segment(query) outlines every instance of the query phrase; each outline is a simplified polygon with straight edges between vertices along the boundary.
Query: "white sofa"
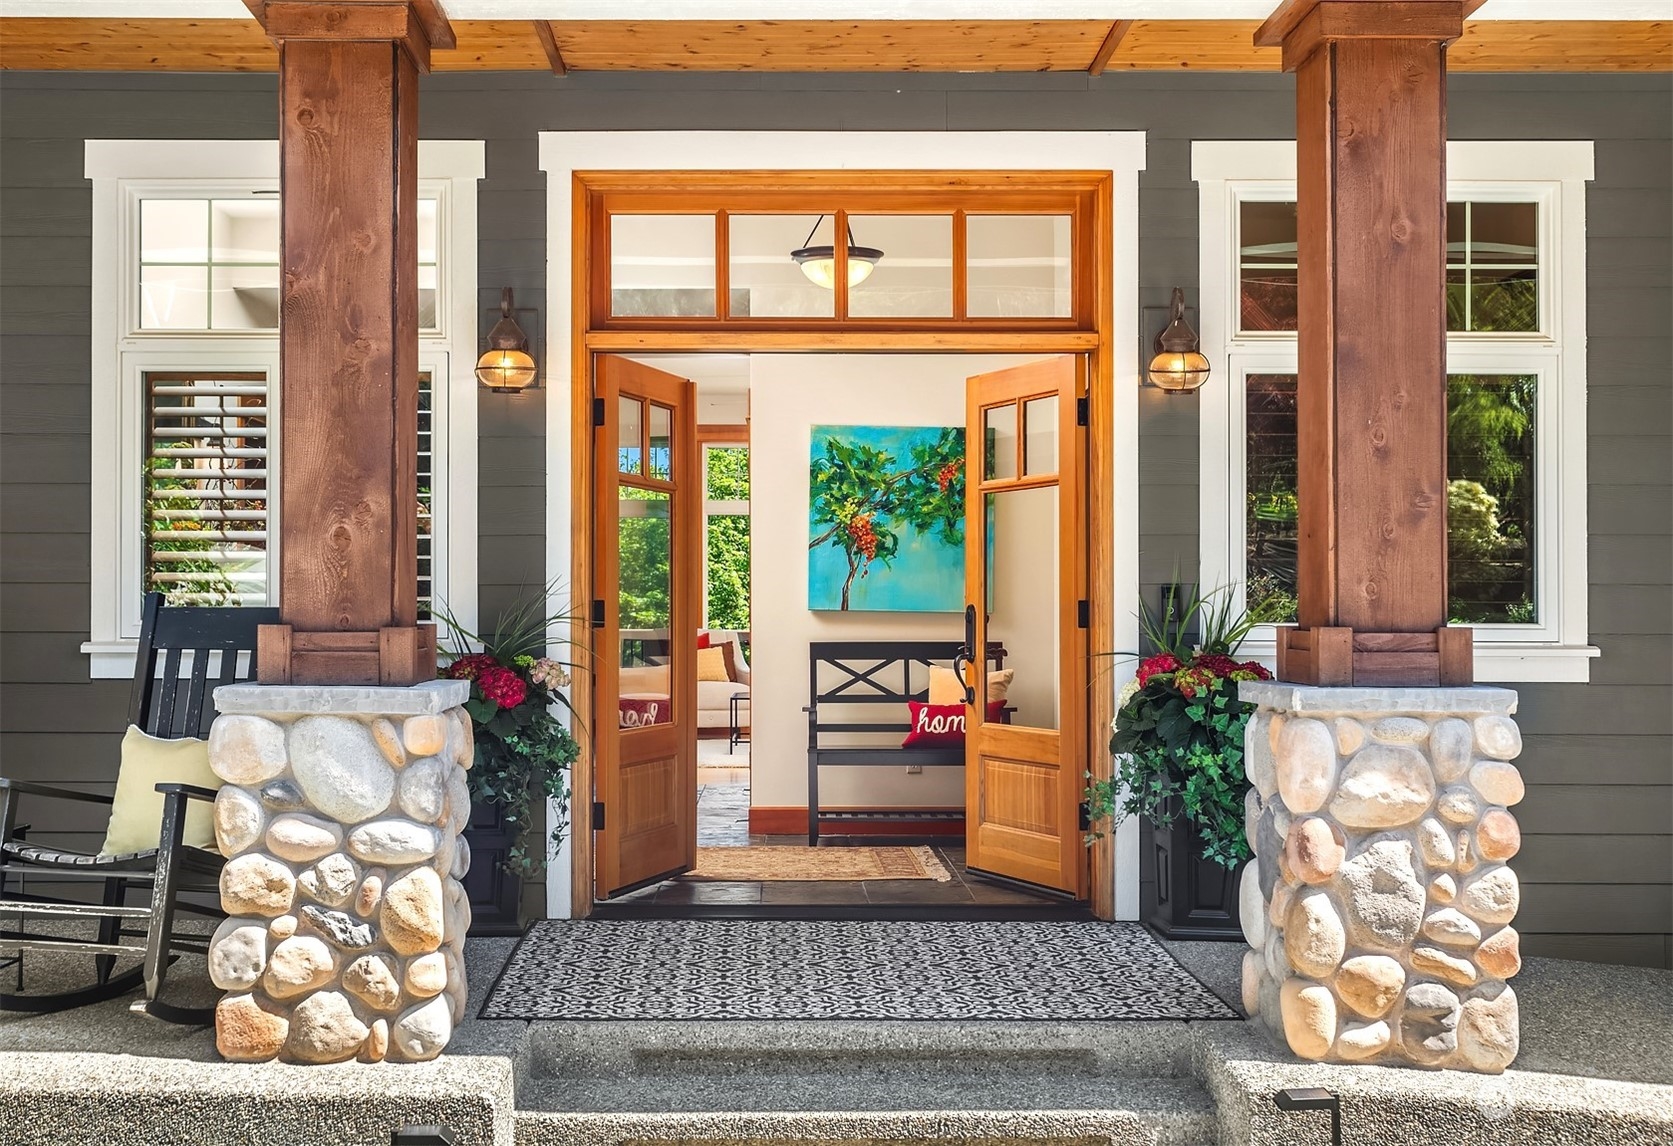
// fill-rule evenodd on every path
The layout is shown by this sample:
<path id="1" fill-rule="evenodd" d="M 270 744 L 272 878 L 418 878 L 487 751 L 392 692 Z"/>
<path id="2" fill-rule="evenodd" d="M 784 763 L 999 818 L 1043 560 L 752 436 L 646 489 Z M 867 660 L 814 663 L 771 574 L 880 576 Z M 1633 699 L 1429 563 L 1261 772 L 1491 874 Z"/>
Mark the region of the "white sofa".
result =
<path id="1" fill-rule="evenodd" d="M 736 681 L 697 681 L 697 728 L 727 731 L 730 727 L 730 699 L 737 694 L 750 692 L 750 671 L 738 643 L 738 633 L 714 629 L 708 633 L 712 644 L 732 643 L 734 647 L 734 660 L 740 680 Z M 669 671 L 667 665 L 650 665 L 622 669 L 620 679 L 621 696 L 667 696 L 669 691 Z M 744 702 L 740 709 L 740 723 L 747 729 L 750 715 L 748 704 Z"/>

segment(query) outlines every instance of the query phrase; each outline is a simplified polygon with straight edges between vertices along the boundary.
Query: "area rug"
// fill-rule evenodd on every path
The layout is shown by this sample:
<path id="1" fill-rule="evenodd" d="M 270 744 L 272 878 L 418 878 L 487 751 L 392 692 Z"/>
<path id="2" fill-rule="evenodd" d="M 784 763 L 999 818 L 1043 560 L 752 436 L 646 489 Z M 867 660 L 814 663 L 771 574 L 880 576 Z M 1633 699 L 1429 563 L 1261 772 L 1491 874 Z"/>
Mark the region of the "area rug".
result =
<path id="1" fill-rule="evenodd" d="M 481 1009 L 483 1019 L 592 1021 L 851 1020 L 986 1021 L 1230 1020 L 1239 1015 L 1177 962 L 1145 929 L 1133 923 L 724 920 L 547 920 L 529 927 Z"/>
<path id="2" fill-rule="evenodd" d="M 781 846 L 744 847 L 699 847 L 696 868 L 681 877 L 688 880 L 737 882 L 808 881 L 931 880 L 950 883 L 952 875 L 929 847 L 846 847 L 816 848 Z"/>

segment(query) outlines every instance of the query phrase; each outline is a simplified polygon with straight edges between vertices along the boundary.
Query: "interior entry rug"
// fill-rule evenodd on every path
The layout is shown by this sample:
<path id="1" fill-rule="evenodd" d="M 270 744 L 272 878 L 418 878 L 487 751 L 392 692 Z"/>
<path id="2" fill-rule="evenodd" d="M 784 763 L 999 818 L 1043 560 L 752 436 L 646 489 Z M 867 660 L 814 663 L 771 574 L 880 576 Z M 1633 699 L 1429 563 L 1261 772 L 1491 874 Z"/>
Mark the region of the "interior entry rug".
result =
<path id="1" fill-rule="evenodd" d="M 697 867 L 680 878 L 687 880 L 755 882 L 772 881 L 829 881 L 930 880 L 950 883 L 952 876 L 930 847 L 841 847 L 821 848 L 761 846 L 757 847 L 700 847 L 697 851 Z"/>
<path id="2" fill-rule="evenodd" d="M 1236 1019 L 1238 1015 L 1174 959 L 1139 924 L 1091 922 L 963 922 L 724 920 L 537 921 L 526 932 L 480 1012 L 483 1019 L 657 1021 L 779 1020 L 1071 1021 Z"/>

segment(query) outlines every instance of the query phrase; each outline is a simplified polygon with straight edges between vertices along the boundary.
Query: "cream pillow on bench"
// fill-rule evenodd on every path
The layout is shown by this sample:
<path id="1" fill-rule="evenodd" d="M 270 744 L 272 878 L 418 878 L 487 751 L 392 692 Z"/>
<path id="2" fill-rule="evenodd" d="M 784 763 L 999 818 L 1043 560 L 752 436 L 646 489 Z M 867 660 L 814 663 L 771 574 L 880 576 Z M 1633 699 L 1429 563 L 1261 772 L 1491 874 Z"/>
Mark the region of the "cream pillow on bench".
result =
<path id="1" fill-rule="evenodd" d="M 164 739 L 153 737 L 130 724 L 122 742 L 119 771 L 105 840 L 99 850 L 100 855 L 117 855 L 155 850 L 159 845 L 165 797 L 154 789 L 158 783 L 179 783 L 218 790 L 223 782 L 210 770 L 207 740 L 190 738 Z M 200 800 L 187 801 L 183 841 L 187 846 L 215 851 L 212 805 Z"/>

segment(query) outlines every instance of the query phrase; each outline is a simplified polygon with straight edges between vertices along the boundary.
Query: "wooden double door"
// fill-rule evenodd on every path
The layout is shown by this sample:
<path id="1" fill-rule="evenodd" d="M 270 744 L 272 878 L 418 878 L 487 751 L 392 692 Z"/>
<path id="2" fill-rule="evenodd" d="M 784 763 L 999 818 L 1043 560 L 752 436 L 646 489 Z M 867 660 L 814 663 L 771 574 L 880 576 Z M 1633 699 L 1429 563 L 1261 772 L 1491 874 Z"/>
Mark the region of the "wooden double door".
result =
<path id="1" fill-rule="evenodd" d="M 966 387 L 965 649 L 1003 645 L 1008 682 L 1001 718 L 988 722 L 986 698 L 1002 689 L 985 657 L 970 658 L 966 721 L 966 859 L 969 869 L 1085 898 L 1088 866 L 1079 817 L 1087 770 L 1086 520 L 1085 370 L 1082 358 L 1065 355 L 970 378 Z M 595 893 L 602 900 L 691 869 L 696 863 L 696 642 L 701 623 L 701 467 L 691 382 L 619 356 L 599 356 L 595 379 L 595 575 L 602 608 L 595 617 Z"/>

